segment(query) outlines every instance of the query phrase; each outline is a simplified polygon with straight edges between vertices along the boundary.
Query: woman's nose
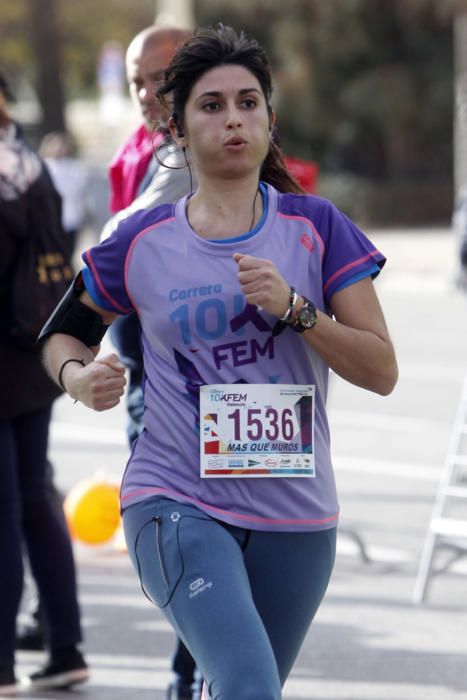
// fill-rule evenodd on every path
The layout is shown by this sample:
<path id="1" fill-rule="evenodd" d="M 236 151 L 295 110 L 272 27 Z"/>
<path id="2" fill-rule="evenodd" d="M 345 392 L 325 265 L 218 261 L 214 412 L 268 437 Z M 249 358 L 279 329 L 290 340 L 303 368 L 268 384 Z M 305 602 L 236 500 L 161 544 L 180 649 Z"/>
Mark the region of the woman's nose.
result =
<path id="1" fill-rule="evenodd" d="M 235 106 L 233 106 L 228 109 L 227 116 L 227 126 L 230 128 L 235 128 L 242 125 L 242 118 L 240 110 Z"/>

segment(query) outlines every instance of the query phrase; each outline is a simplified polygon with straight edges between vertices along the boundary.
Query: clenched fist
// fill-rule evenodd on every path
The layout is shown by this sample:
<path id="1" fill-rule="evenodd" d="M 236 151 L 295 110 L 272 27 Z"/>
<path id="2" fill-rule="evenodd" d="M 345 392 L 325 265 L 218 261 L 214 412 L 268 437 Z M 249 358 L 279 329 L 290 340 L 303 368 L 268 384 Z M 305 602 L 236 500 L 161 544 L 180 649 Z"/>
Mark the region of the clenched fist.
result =
<path id="1" fill-rule="evenodd" d="M 252 256 L 235 253 L 233 257 L 238 266 L 238 279 L 247 302 L 255 305 L 280 318 L 286 313 L 289 304 L 290 288 L 271 261 L 267 259 L 263 259 Z"/>
<path id="2" fill-rule="evenodd" d="M 70 396 L 96 411 L 102 411 L 110 409 L 118 404 L 123 393 L 126 383 L 125 368 L 116 354 L 112 354 L 94 361 L 83 367 L 76 363 L 71 363 L 65 368 L 64 377 L 64 383 Z"/>

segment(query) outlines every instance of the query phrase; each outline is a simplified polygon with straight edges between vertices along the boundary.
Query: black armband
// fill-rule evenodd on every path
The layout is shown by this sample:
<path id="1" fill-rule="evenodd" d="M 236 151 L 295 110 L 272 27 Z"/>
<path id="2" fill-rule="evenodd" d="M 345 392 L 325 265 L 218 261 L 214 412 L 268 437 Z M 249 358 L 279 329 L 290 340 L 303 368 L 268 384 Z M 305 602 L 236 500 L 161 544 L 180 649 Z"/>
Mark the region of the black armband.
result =
<path id="1" fill-rule="evenodd" d="M 61 333 L 72 336 L 80 340 L 89 347 L 99 345 L 109 326 L 103 324 L 100 314 L 78 300 L 84 289 L 81 271 L 75 279 L 43 327 L 37 339 L 38 344 L 54 333 Z"/>

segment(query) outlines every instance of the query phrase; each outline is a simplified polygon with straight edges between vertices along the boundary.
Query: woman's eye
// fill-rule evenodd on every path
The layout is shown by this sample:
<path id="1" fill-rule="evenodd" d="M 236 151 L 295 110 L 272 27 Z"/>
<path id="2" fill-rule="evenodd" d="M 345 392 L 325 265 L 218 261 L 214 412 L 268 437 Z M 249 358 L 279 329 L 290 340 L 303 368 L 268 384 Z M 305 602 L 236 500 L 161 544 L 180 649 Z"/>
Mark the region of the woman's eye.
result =
<path id="1" fill-rule="evenodd" d="M 208 102 L 210 103 L 205 103 L 202 108 L 205 111 L 217 111 L 220 107 L 219 103 L 217 102 Z"/>
<path id="2" fill-rule="evenodd" d="M 255 102 L 257 101 L 251 98 L 248 98 L 242 101 L 243 106 L 247 108 L 247 109 L 251 109 L 255 107 L 257 103 Z"/>

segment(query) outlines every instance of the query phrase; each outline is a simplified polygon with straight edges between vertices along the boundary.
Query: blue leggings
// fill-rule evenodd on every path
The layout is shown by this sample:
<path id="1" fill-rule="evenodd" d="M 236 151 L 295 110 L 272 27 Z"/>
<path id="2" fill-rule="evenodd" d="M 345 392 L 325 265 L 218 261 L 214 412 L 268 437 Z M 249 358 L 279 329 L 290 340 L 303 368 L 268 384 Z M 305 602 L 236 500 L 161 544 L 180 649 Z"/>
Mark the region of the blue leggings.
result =
<path id="1" fill-rule="evenodd" d="M 191 652 L 206 682 L 211 700 L 281 700 L 281 690 L 291 670 L 305 636 L 327 588 L 335 558 L 336 529 L 303 533 L 284 533 L 249 530 L 228 525 L 210 517 L 191 504 L 178 503 L 163 497 L 154 497 L 128 507 L 122 515 L 129 553 L 145 593 L 164 613 Z"/>

